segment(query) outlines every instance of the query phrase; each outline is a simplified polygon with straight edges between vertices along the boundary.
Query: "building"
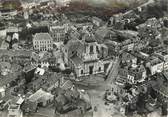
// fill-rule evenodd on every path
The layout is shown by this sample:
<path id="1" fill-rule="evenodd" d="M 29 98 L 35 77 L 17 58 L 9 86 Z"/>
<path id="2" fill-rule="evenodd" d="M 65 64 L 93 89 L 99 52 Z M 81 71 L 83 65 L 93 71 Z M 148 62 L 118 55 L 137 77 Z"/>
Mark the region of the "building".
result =
<path id="1" fill-rule="evenodd" d="M 8 111 L 8 117 L 23 117 L 23 114 L 20 108 L 20 105 L 13 105 L 13 104 L 9 106 Z"/>
<path id="2" fill-rule="evenodd" d="M 145 81 L 145 79 L 147 76 L 146 70 L 144 66 L 142 65 L 138 66 L 135 66 L 131 68 L 128 69 L 128 73 L 127 80 L 128 83 L 133 84 L 139 83 Z"/>
<path id="3" fill-rule="evenodd" d="M 26 82 L 27 83 L 31 82 L 34 77 L 34 72 L 35 74 L 36 67 L 31 65 L 27 65 L 27 66 L 23 68 L 23 77 L 25 78 Z"/>
<path id="4" fill-rule="evenodd" d="M 0 17 L 5 18 L 12 16 L 12 17 L 16 15 L 17 15 L 17 10 L 3 9 L 1 9 L 0 12 Z"/>
<path id="5" fill-rule="evenodd" d="M 138 58 L 131 54 L 132 53 L 127 52 L 123 52 L 121 55 L 121 62 L 124 63 L 128 63 L 137 64 Z"/>
<path id="6" fill-rule="evenodd" d="M 128 31 L 116 31 L 115 38 L 114 36 L 111 40 L 110 46 L 113 47 L 113 51 L 118 52 L 116 53 L 120 53 L 124 51 L 131 51 L 135 49 L 136 45 L 139 41 L 139 39 L 137 35 L 138 35 L 138 33 L 134 31 L 126 30 Z M 109 45 L 108 41 L 107 44 L 108 45 Z"/>
<path id="7" fill-rule="evenodd" d="M 146 61 L 146 66 L 150 71 L 151 75 L 156 75 L 154 74 L 159 73 L 163 71 L 164 69 L 164 62 L 160 59 L 156 57 L 152 56 L 150 57 L 149 58 L 147 62 Z"/>
<path id="8" fill-rule="evenodd" d="M 112 60 L 111 59 L 109 60 L 102 58 L 100 60 L 99 55 L 99 46 L 100 46 L 95 40 L 94 35 L 86 35 L 88 34 L 84 35 L 82 40 L 72 40 L 68 41 L 68 42 L 65 46 L 62 51 L 63 51 L 64 55 L 64 60 L 66 64 L 67 61 L 69 65 L 75 72 L 77 77 L 84 76 L 101 73 L 105 73 L 110 65 L 112 64 Z"/>
<path id="9" fill-rule="evenodd" d="M 98 26 L 98 27 L 102 25 L 103 23 L 102 19 L 101 19 L 97 17 L 92 17 L 92 21 L 94 25 Z"/>
<path id="10" fill-rule="evenodd" d="M 168 69 L 168 53 L 164 51 L 162 52 L 154 54 L 157 55 L 155 56 L 161 59 L 164 63 L 164 69 L 163 67 L 164 71 L 167 71 Z"/>
<path id="11" fill-rule="evenodd" d="M 162 7 L 164 7 L 165 10 L 168 11 L 168 1 L 166 0 L 159 0 L 160 3 Z"/>
<path id="12" fill-rule="evenodd" d="M 55 0 L 57 5 L 60 6 L 66 6 L 72 1 L 70 0 L 60 0 L 62 1 L 58 0 Z"/>
<path id="13" fill-rule="evenodd" d="M 21 64 L 30 63 L 31 59 L 31 54 L 32 52 L 31 51 L 19 50 L 7 50 L 1 49 L 0 52 L 0 61 L 3 62 L 13 62 L 19 64 Z"/>
<path id="14" fill-rule="evenodd" d="M 40 106 L 47 106 L 47 104 L 51 103 L 54 99 L 54 95 L 51 94 L 42 90 L 43 89 L 39 89 L 38 91 L 31 95 L 28 99 L 30 102 L 36 103 Z"/>
<path id="15" fill-rule="evenodd" d="M 128 83 L 131 84 L 136 84 L 144 81 L 147 76 L 146 70 L 144 66 L 142 65 L 123 65 L 125 66 L 121 66 L 119 70 L 119 78 L 117 78 L 117 83 L 120 84 Z"/>
<path id="16" fill-rule="evenodd" d="M 62 24 L 64 25 L 58 25 L 54 26 L 56 25 L 50 26 L 50 32 L 52 39 L 53 37 L 54 42 L 63 42 L 66 36 L 68 29 L 68 25 L 66 24 Z"/>
<path id="17" fill-rule="evenodd" d="M 51 36 L 49 35 L 51 34 L 45 33 L 36 33 L 33 40 L 33 46 L 35 50 L 42 51 L 51 51 L 53 48 L 53 40 Z"/>

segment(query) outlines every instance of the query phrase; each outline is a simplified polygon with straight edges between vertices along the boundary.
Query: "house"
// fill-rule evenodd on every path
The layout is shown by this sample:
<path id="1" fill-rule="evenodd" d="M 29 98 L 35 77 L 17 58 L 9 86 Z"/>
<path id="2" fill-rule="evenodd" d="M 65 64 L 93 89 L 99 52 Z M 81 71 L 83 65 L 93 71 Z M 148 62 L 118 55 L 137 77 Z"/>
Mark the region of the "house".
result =
<path id="1" fill-rule="evenodd" d="M 68 29 L 68 25 L 67 24 L 64 24 L 60 25 L 53 25 L 49 27 L 50 32 L 52 39 L 53 37 L 54 42 L 63 42 L 66 36 Z"/>
<path id="2" fill-rule="evenodd" d="M 9 106 L 8 109 L 8 117 L 22 117 L 23 115 L 23 114 L 20 108 L 20 105 L 15 105 L 13 104 Z"/>
<path id="3" fill-rule="evenodd" d="M 125 64 L 126 65 L 122 66 L 121 67 L 119 70 L 119 78 L 117 78 L 117 83 L 121 83 L 119 84 L 123 83 L 136 84 L 144 81 L 147 76 L 146 70 L 144 66 L 142 64 L 140 65 L 133 64 L 129 65 Z"/>
<path id="4" fill-rule="evenodd" d="M 32 52 L 31 59 L 32 57 L 31 64 L 36 66 L 41 65 L 42 67 L 45 66 L 48 68 L 50 66 L 57 66 L 58 60 L 60 57 L 61 59 L 61 53 L 55 52 L 54 54 L 54 51 L 52 56 L 52 53 L 48 52 L 44 51 L 46 52 L 35 53 L 37 52 Z"/>
<path id="5" fill-rule="evenodd" d="M 21 31 L 21 29 L 19 27 L 15 26 L 9 26 L 6 30 L 7 35 L 14 35 L 12 34 L 17 33 Z"/>
<path id="6" fill-rule="evenodd" d="M 28 97 L 28 99 L 30 102 L 37 103 L 37 105 L 42 106 L 46 106 L 51 103 L 54 99 L 54 95 L 51 94 L 42 90 L 43 89 L 39 89 L 39 90 L 35 92 L 35 93 Z"/>
<path id="7" fill-rule="evenodd" d="M 97 42 L 102 43 L 107 40 L 111 40 L 116 37 L 116 33 L 112 30 L 110 29 L 112 28 L 110 28 L 105 25 L 106 26 L 99 27 L 95 32 L 95 36 L 97 40 Z"/>
<path id="8" fill-rule="evenodd" d="M 73 88 L 74 87 L 73 83 L 69 80 L 65 81 L 61 86 L 61 87 L 63 90 L 67 90 Z"/>
<path id="9" fill-rule="evenodd" d="M 114 31 L 116 32 L 115 37 L 114 37 L 109 41 L 106 42 L 108 46 L 110 42 L 111 47 L 113 47 L 113 51 L 118 52 L 116 53 L 120 53 L 124 51 L 130 51 L 134 50 L 136 46 L 135 46 L 139 41 L 139 39 L 137 35 L 139 33 L 132 31 L 129 30 L 125 31 L 121 30 L 123 31 Z"/>
<path id="10" fill-rule="evenodd" d="M 1 10 L 0 11 L 0 16 L 3 18 L 7 18 L 8 17 L 17 15 L 17 10 L 3 9 Z"/>
<path id="11" fill-rule="evenodd" d="M 164 69 L 164 62 L 160 59 L 156 57 L 152 56 L 150 57 L 149 58 L 147 62 L 146 60 L 146 66 L 150 71 L 151 75 L 155 75 L 154 74 L 162 72 Z"/>
<path id="12" fill-rule="evenodd" d="M 2 86 L 0 89 L 0 98 L 6 97 L 5 96 L 5 90 Z"/>
<path id="13" fill-rule="evenodd" d="M 79 28 L 83 30 L 92 29 L 93 28 L 93 24 L 90 22 L 81 22 L 83 23 L 79 23 L 75 24 L 75 27 L 78 29 Z"/>
<path id="14" fill-rule="evenodd" d="M 111 64 L 112 62 L 111 60 L 107 60 L 98 58 L 99 54 L 98 53 L 99 49 L 99 45 L 95 40 L 95 38 L 93 34 L 89 35 L 85 34 L 87 35 L 84 35 L 82 40 L 72 40 L 68 41 L 68 42 L 65 46 L 62 51 L 63 51 L 64 55 L 64 59 L 65 63 L 68 62 L 68 64 L 75 72 L 77 77 L 85 76 L 94 74 L 103 73 L 107 70 L 105 66 Z"/>
<path id="15" fill-rule="evenodd" d="M 1 49 L 7 49 L 5 50 L 9 49 L 9 43 L 4 40 L 5 41 L 2 41 L 0 48 Z"/>
<path id="16" fill-rule="evenodd" d="M 15 82 L 20 83 L 17 81 L 22 81 L 20 80 L 22 79 L 17 76 L 21 75 L 21 71 L 17 71 L 19 72 L 12 73 L 6 74 L 8 75 L 2 76 L 2 78 L 0 80 L 0 87 L 5 89 L 6 91 L 6 88 L 12 87 L 12 83 Z"/>
<path id="17" fill-rule="evenodd" d="M 23 102 L 23 103 L 21 107 L 22 111 L 25 113 L 32 113 L 37 112 L 37 103 L 32 102 L 27 99 Z"/>
<path id="18" fill-rule="evenodd" d="M 20 64 L 30 63 L 31 59 L 31 51 L 21 50 L 5 50 L 1 49 L 0 52 L 0 61 L 5 62 L 12 62 Z"/>
<path id="19" fill-rule="evenodd" d="M 168 106 L 168 102 L 167 104 L 168 100 L 168 94 L 167 90 L 168 92 L 168 87 L 166 83 L 168 82 L 164 83 L 158 83 L 158 82 L 154 85 L 152 86 L 154 87 L 152 87 L 156 95 L 158 102 L 160 102 L 162 111 L 162 116 L 168 116 L 168 108 L 167 110 Z"/>
<path id="20" fill-rule="evenodd" d="M 53 73 L 49 75 L 47 81 L 40 87 L 45 91 L 50 92 L 54 89 L 58 87 L 63 83 L 64 83 L 64 76 L 63 78 L 62 74 L 58 73 Z"/>
<path id="21" fill-rule="evenodd" d="M 36 33 L 33 39 L 33 46 L 35 50 L 42 51 L 51 51 L 53 48 L 53 40 L 51 36 L 49 35 L 51 34 L 45 33 Z"/>
<path id="22" fill-rule="evenodd" d="M 124 19 L 124 15 L 121 13 L 117 14 L 116 14 L 110 18 L 110 22 L 109 22 L 111 26 L 115 27 L 114 28 L 114 29 L 123 30 L 124 28 L 125 23 Z"/>
<path id="23" fill-rule="evenodd" d="M 6 75 L 9 73 L 10 73 L 11 69 L 11 64 L 7 62 L 0 62 L 0 71 L 1 75 L 5 76 Z"/>
<path id="24" fill-rule="evenodd" d="M 41 88 L 45 91 L 50 92 L 55 88 L 59 87 L 59 86 L 62 82 L 63 81 L 64 83 L 62 75 L 58 73 L 45 73 L 45 74 L 41 76 L 39 75 L 35 75 L 33 82 L 30 82 L 28 86 L 29 86 L 29 89 L 33 89 L 35 91 L 39 90 Z"/>
<path id="25" fill-rule="evenodd" d="M 128 69 L 128 74 L 127 79 L 128 83 L 133 84 L 139 83 L 145 81 L 145 79 L 147 76 L 146 70 L 144 66 L 142 65 L 138 65 L 140 66 L 135 66 L 131 68 Z"/>
<path id="26" fill-rule="evenodd" d="M 132 54 L 128 52 L 124 51 L 121 55 L 121 62 L 124 63 L 128 63 L 137 64 L 138 58 L 136 57 Z"/>
<path id="27" fill-rule="evenodd" d="M 63 7 L 61 6 L 66 6 L 72 1 L 70 0 L 65 0 L 59 1 L 61 0 L 56 0 L 56 3 L 57 5 Z"/>
<path id="28" fill-rule="evenodd" d="M 103 22 L 102 19 L 101 19 L 97 17 L 92 17 L 92 21 L 94 25 L 99 26 L 97 27 L 101 26 Z"/>
<path id="29" fill-rule="evenodd" d="M 27 83 L 31 82 L 34 77 L 35 69 L 36 71 L 36 66 L 28 65 L 24 67 L 23 70 L 23 77 L 25 78 L 26 82 Z"/>
<path id="30" fill-rule="evenodd" d="M 157 55 L 155 56 L 161 59 L 164 63 L 164 69 L 163 67 L 164 71 L 167 71 L 168 69 L 168 53 L 165 51 L 162 52 L 154 54 Z"/>

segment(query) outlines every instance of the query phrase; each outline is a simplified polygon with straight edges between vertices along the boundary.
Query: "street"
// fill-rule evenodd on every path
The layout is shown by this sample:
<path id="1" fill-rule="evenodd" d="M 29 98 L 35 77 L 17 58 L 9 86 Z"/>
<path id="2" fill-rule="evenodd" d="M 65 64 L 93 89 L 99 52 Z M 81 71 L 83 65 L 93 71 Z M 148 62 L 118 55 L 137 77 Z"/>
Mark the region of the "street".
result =
<path id="1" fill-rule="evenodd" d="M 114 81 L 118 74 L 119 61 L 118 57 L 114 62 L 114 63 L 109 74 L 109 76 L 108 76 L 106 81 L 102 82 L 100 86 L 99 87 L 95 89 L 87 90 L 90 95 L 91 99 L 91 101 L 93 109 L 93 111 L 96 105 L 97 111 L 94 111 L 93 116 L 94 117 L 112 117 L 112 115 L 117 114 L 119 114 L 115 107 L 115 105 L 105 105 L 104 96 L 106 90 L 116 87 L 115 83 L 114 82 Z"/>

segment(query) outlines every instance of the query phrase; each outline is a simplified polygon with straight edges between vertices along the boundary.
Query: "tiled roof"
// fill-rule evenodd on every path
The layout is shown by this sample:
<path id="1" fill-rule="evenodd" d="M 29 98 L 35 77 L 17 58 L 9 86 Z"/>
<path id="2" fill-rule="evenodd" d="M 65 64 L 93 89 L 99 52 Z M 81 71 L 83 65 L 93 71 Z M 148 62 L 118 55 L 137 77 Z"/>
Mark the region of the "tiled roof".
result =
<path id="1" fill-rule="evenodd" d="M 41 98 L 46 97 L 53 97 L 53 95 L 44 91 L 41 89 L 39 90 L 35 93 L 29 97 L 29 100 L 33 102 L 35 102 Z"/>
<path id="2" fill-rule="evenodd" d="M 31 51 L 23 50 L 10 50 L 0 49 L 0 57 L 4 55 L 11 56 L 31 56 L 32 51 L 31 53 Z"/>
<path id="3" fill-rule="evenodd" d="M 12 73 L 5 76 L 1 76 L 0 74 L 0 86 L 2 86 L 6 85 L 11 82 L 17 79 L 18 78 L 17 73 Z"/>
<path id="4" fill-rule="evenodd" d="M 49 33 L 36 33 L 34 39 L 35 40 L 52 40 L 52 38 Z"/>
<path id="5" fill-rule="evenodd" d="M 60 87 L 65 90 L 69 89 L 73 87 L 73 83 L 69 80 L 68 80 Z"/>
<path id="6" fill-rule="evenodd" d="M 80 58 L 76 55 L 75 55 L 70 58 L 71 60 L 75 65 L 75 66 L 79 66 L 83 64 L 83 62 L 81 58 Z"/>

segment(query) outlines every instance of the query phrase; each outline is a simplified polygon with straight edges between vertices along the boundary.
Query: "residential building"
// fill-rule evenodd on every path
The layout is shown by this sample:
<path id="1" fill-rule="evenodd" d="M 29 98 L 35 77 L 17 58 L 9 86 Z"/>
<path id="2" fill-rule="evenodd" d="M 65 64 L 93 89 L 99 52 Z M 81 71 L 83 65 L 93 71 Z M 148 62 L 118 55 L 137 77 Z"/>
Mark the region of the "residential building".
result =
<path id="1" fill-rule="evenodd" d="M 161 0 L 159 1 L 162 6 L 163 7 L 164 7 L 167 12 L 168 10 L 168 1 L 166 0 Z"/>
<path id="2" fill-rule="evenodd" d="M 70 66 L 75 72 L 77 77 L 90 75 L 95 74 L 102 73 L 106 72 L 107 68 L 112 64 L 112 60 L 102 59 L 99 58 L 99 52 L 98 54 L 99 49 L 99 45 L 95 40 L 95 39 L 94 35 L 87 35 L 87 34 L 83 36 L 82 40 L 72 40 L 68 41 L 68 42 L 65 46 L 62 51 L 63 51 L 64 55 L 64 60 L 66 64 L 67 61 Z"/>
<path id="3" fill-rule="evenodd" d="M 23 117 L 23 114 L 20 108 L 20 105 L 15 105 L 13 104 L 9 106 L 8 111 L 8 117 Z"/>
<path id="4" fill-rule="evenodd" d="M 164 69 L 163 67 L 164 71 L 167 71 L 168 69 L 168 53 L 165 51 L 162 52 L 154 54 L 164 62 Z"/>
<path id="5" fill-rule="evenodd" d="M 53 48 L 53 40 L 51 36 L 49 35 L 51 34 L 45 33 L 36 33 L 33 39 L 33 46 L 35 50 L 42 51 L 51 51 Z"/>
<path id="6" fill-rule="evenodd" d="M 40 75 L 36 74 L 33 80 L 31 80 L 33 81 L 29 83 L 28 86 L 29 89 L 33 89 L 35 91 L 39 90 L 41 88 L 45 91 L 50 92 L 55 88 L 59 87 L 61 80 L 62 82 L 63 76 L 61 74 L 55 73 L 46 73 L 42 75 Z"/>
<path id="7" fill-rule="evenodd" d="M 17 15 L 17 10 L 3 9 L 4 10 L 0 10 L 0 17 L 7 18 L 8 17 Z"/>
<path id="8" fill-rule="evenodd" d="M 50 104 L 54 99 L 54 95 L 51 94 L 42 90 L 43 89 L 39 89 L 39 90 L 30 96 L 29 96 L 28 100 L 31 102 L 36 103 L 41 106 L 47 106 L 47 104 Z"/>
<path id="9" fill-rule="evenodd" d="M 49 27 L 50 32 L 52 39 L 53 37 L 54 42 L 63 42 L 66 36 L 68 29 L 68 24 L 64 24 L 62 25 L 53 25 Z"/>
<path id="10" fill-rule="evenodd" d="M 8 34 L 12 34 L 17 33 L 21 31 L 21 28 L 20 28 L 16 26 L 9 26 L 8 28 L 7 26 L 6 33 Z"/>
<path id="11" fill-rule="evenodd" d="M 128 69 L 128 74 L 127 79 L 128 83 L 133 84 L 134 84 L 145 81 L 145 79 L 147 76 L 146 70 L 144 66 L 142 65 L 138 66 L 135 66 L 131 68 Z"/>
<path id="12" fill-rule="evenodd" d="M 99 27 L 100 26 L 101 26 L 103 22 L 102 19 L 101 19 L 97 17 L 93 17 L 92 20 L 93 24 Z"/>
<path id="13" fill-rule="evenodd" d="M 119 70 L 119 77 L 117 79 L 117 83 L 120 84 L 128 83 L 131 84 L 136 84 L 144 81 L 147 76 L 146 70 L 144 66 L 142 65 L 138 65 L 134 64 L 130 65 L 124 64 L 126 65 L 122 66 L 121 67 Z"/>
<path id="14" fill-rule="evenodd" d="M 0 61 L 5 62 L 13 62 L 19 64 L 21 64 L 30 63 L 31 59 L 31 54 L 32 52 L 31 51 L 19 50 L 7 50 L 1 49 L 0 52 Z"/>
<path id="15" fill-rule="evenodd" d="M 137 64 L 138 58 L 136 57 L 132 54 L 128 52 L 123 52 L 121 55 L 121 62 L 124 63 L 128 63 Z"/>
<path id="16" fill-rule="evenodd" d="M 151 75 L 155 75 L 154 74 L 162 72 L 164 69 L 164 62 L 160 59 L 156 57 L 152 56 L 150 57 L 149 58 L 147 62 L 146 60 L 146 67 L 149 68 Z"/>
<path id="17" fill-rule="evenodd" d="M 135 46 L 139 41 L 139 39 L 137 35 L 138 33 L 133 31 L 129 31 L 130 30 L 126 31 L 116 31 L 116 33 L 115 37 L 112 38 L 110 43 L 111 43 L 112 48 L 113 46 L 113 51 L 118 52 L 116 53 L 120 53 L 124 51 L 130 51 L 134 50 L 136 46 Z M 109 44 L 108 42 L 107 45 Z"/>
<path id="18" fill-rule="evenodd" d="M 37 107 L 38 107 L 37 103 L 32 102 L 27 99 L 26 99 L 22 105 L 21 108 L 24 113 L 32 113 L 37 112 Z"/>
<path id="19" fill-rule="evenodd" d="M 31 65 L 28 65 L 24 67 L 23 70 L 23 77 L 25 78 L 26 82 L 27 83 L 31 82 L 34 77 L 34 72 L 35 74 L 36 67 Z"/>
<path id="20" fill-rule="evenodd" d="M 56 0 L 56 4 L 59 6 L 66 6 L 72 1 L 70 0 L 63 0 L 59 1 L 61 0 Z"/>
<path id="21" fill-rule="evenodd" d="M 5 89 L 1 87 L 0 90 L 0 98 L 6 97 L 5 96 Z"/>
<path id="22" fill-rule="evenodd" d="M 116 38 L 117 35 L 116 34 L 109 26 L 108 28 L 105 24 L 105 26 L 99 27 L 95 32 L 95 36 L 97 40 L 98 41 L 96 42 L 103 43 L 108 40 L 113 40 L 111 39 Z"/>

